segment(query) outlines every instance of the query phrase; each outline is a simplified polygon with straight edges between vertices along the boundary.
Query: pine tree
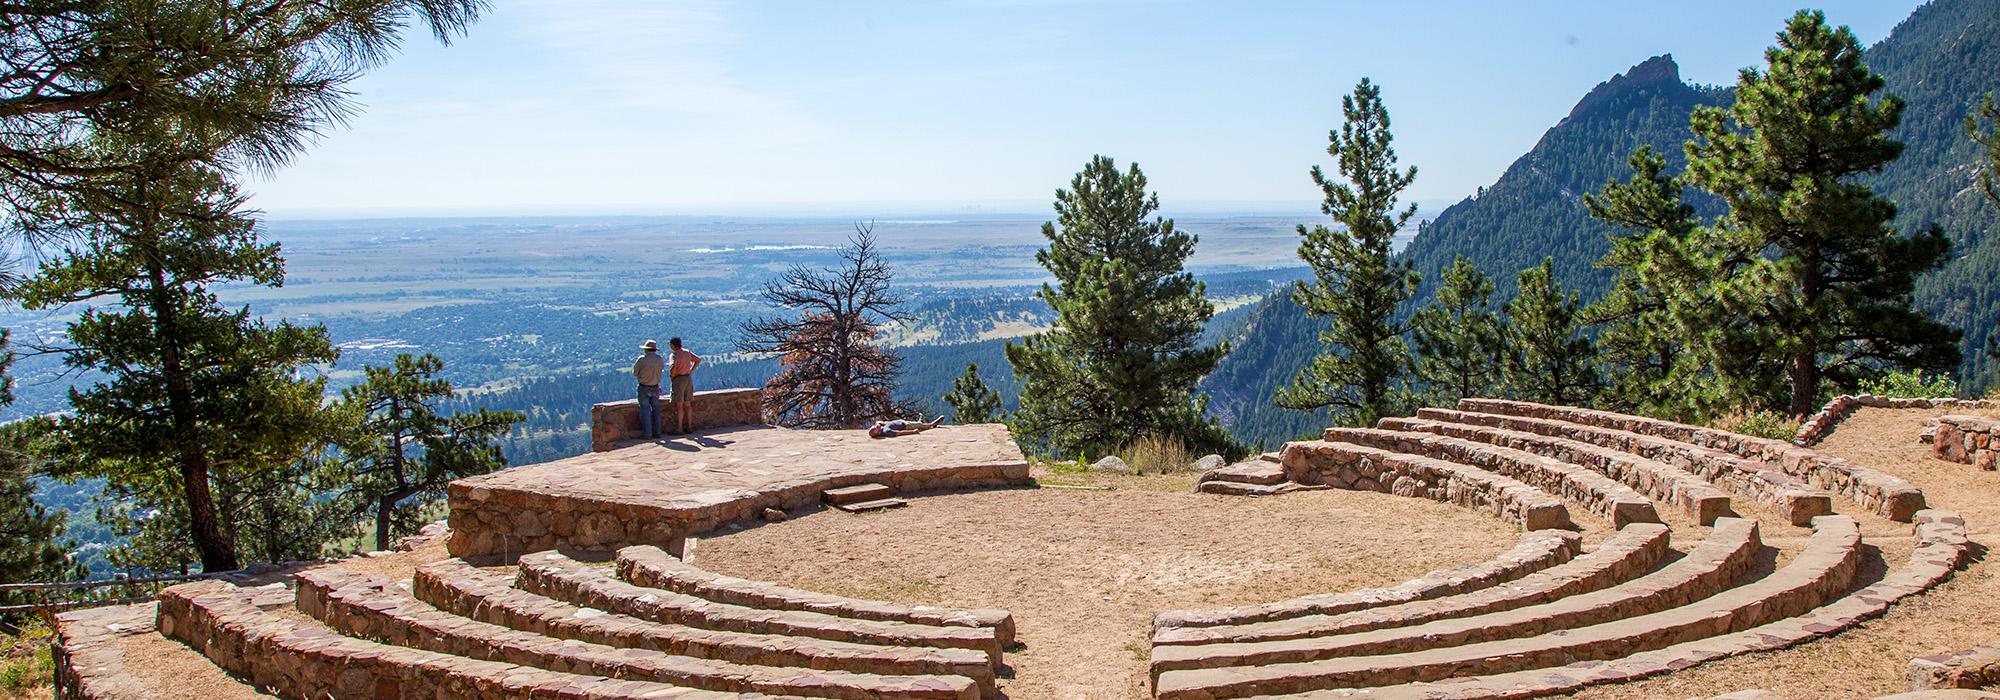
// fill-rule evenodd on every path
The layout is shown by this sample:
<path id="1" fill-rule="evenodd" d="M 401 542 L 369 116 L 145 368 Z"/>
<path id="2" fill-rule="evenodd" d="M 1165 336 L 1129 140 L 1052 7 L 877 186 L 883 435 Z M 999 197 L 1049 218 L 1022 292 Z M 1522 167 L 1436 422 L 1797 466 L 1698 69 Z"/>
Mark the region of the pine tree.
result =
<path id="1" fill-rule="evenodd" d="M 954 381 L 951 391 L 943 396 L 942 400 L 954 409 L 953 420 L 960 424 L 991 423 L 1001 419 L 1000 396 L 985 384 L 979 375 L 977 363 L 968 363 L 965 374 Z"/>
<path id="2" fill-rule="evenodd" d="M 60 543 L 65 527 L 65 513 L 49 512 L 34 501 L 33 459 L 28 452 L 28 432 L 35 420 L 0 424 L 0 584 L 46 580 L 66 567 L 67 557 Z M 13 403 L 13 381 L 10 371 L 16 355 L 8 343 L 10 332 L 0 328 L 0 409 Z"/>
<path id="3" fill-rule="evenodd" d="M 1612 233 L 1610 248 L 1596 266 L 1613 270 L 1612 289 L 1583 311 L 1583 323 L 1600 328 L 1596 345 L 1608 375 L 1600 402 L 1617 409 L 1683 420 L 1709 418 L 1720 399 L 1704 363 L 1688 352 L 1688 331 L 1673 311 L 1674 293 L 1700 295 L 1706 281 L 1689 275 L 1685 247 L 1699 225 L 1693 207 L 1682 200 L 1683 182 L 1665 174 L 1666 160 L 1649 147 L 1642 147 L 1629 159 L 1634 173 L 1628 181 L 1607 183 L 1600 192 L 1583 196 L 1592 217 L 1629 231 L 1622 235 Z"/>
<path id="4" fill-rule="evenodd" d="M 1415 367 L 1416 375 L 1425 385 L 1431 401 L 1441 405 L 1449 405 L 1463 398 L 1491 395 L 1503 371 L 1500 355 L 1504 329 L 1488 304 L 1496 286 L 1468 259 L 1460 255 L 1445 272 L 1432 304 L 1417 312 L 1411 319 L 1411 330 L 1418 357 Z"/>
<path id="5" fill-rule="evenodd" d="M 1580 303 L 1577 293 L 1564 291 L 1552 278 L 1552 259 L 1545 259 L 1541 265 L 1521 271 L 1518 280 L 1519 293 L 1506 305 L 1509 333 L 1506 373 L 1507 384 L 1516 398 L 1559 405 L 1586 405 L 1592 400 L 1599 383 L 1592 343 L 1580 331 Z"/>
<path id="6" fill-rule="evenodd" d="M 1198 237 L 1176 230 L 1171 219 L 1152 217 L 1159 207 L 1157 195 L 1146 192 L 1146 178 L 1136 164 L 1121 174 L 1111 158 L 1096 155 L 1073 179 L 1070 189 L 1056 191 L 1056 220 L 1041 227 L 1049 245 L 1037 253 L 1037 261 L 1055 276 L 1055 285 L 1044 284 L 1039 294 L 1058 315 L 1054 329 L 1006 346 L 1006 356 L 1024 385 L 1014 424 L 1025 436 L 1065 453 L 1106 454 L 1137 437 L 1175 437 L 1197 449 L 1230 452 L 1228 436 L 1203 414 L 1207 400 L 1196 391 L 1199 380 L 1215 368 L 1227 346 L 1198 347 L 1200 332 L 1213 313 L 1204 286 L 1182 268 Z"/>
<path id="7" fill-rule="evenodd" d="M 1330 408 L 1341 423 L 1362 426 L 1401 410 L 1406 401 L 1404 379 L 1412 362 L 1403 336 L 1407 328 L 1396 319 L 1401 306 L 1414 295 L 1420 281 L 1409 262 L 1391 257 L 1393 237 L 1415 213 L 1415 203 L 1398 210 L 1398 195 L 1414 181 L 1417 169 L 1398 170 L 1388 112 L 1381 101 L 1379 87 L 1364 78 L 1351 94 L 1341 99 L 1345 121 L 1339 131 L 1329 133 L 1328 153 L 1335 157 L 1337 171 L 1344 181 L 1329 179 L 1317 165 L 1310 174 L 1325 196 L 1320 210 L 1333 218 L 1338 228 L 1300 226 L 1300 258 L 1313 269 L 1313 281 L 1296 283 L 1292 298 L 1312 316 L 1328 318 L 1329 326 L 1319 337 L 1325 348 L 1275 399 L 1281 407 L 1303 410 Z"/>
<path id="8" fill-rule="evenodd" d="M 454 395 L 452 383 L 437 377 L 444 365 L 435 355 L 398 354 L 392 367 L 366 367 L 364 382 L 343 390 L 339 409 L 358 422 L 354 432 L 340 444 L 343 460 L 330 481 L 352 514 L 374 513 L 376 550 L 388 550 L 393 537 L 411 535 L 422 525 L 423 507 L 437 502 L 449 481 L 496 471 L 507 464 L 496 443 L 526 416 L 514 411 L 470 410 L 443 417 L 437 412 L 436 404 Z"/>
<path id="9" fill-rule="evenodd" d="M 779 425 L 817 429 L 860 427 L 872 421 L 899 417 L 906 409 L 893 398 L 902 358 L 894 349 L 877 344 L 883 325 L 904 319 L 897 309 L 905 298 L 891 291 L 892 274 L 876 245 L 871 225 L 857 225 L 855 234 L 840 254 L 841 266 L 818 270 L 796 265 L 778 280 L 767 284 L 763 296 L 770 305 L 798 311 L 799 316 L 764 318 L 745 323 L 739 347 L 742 352 L 778 356 L 781 369 L 765 385 L 764 410 Z"/>
<path id="10" fill-rule="evenodd" d="M 2000 104 L 1993 93 L 1987 93 L 1974 113 L 1966 116 L 1964 124 L 1969 137 L 1986 152 L 1985 162 L 1977 179 L 1986 195 L 1996 206 L 2000 206 Z"/>
<path id="11" fill-rule="evenodd" d="M 1731 382 L 1782 373 L 1788 396 L 1770 403 L 1797 416 L 1813 412 L 1823 388 L 1853 389 L 1859 381 L 1893 368 L 1947 371 L 1958 363 L 1957 333 L 1911 308 L 1914 278 L 1941 263 L 1950 245 L 1937 229 L 1902 236 L 1891 223 L 1897 209 L 1860 180 L 1896 158 L 1903 147 L 1887 135 L 1899 122 L 1904 103 L 1892 96 L 1874 98 L 1884 82 L 1864 65 L 1862 48 L 1849 29 L 1828 27 L 1822 12 L 1800 11 L 1766 53 L 1767 68 L 1743 70 L 1730 109 L 1700 108 L 1692 116 L 1687 181 L 1721 198 L 1729 213 L 1702 238 L 1714 299 L 1703 301 L 1740 321 L 1740 326 L 1722 325 L 1697 347 L 1711 362 L 1752 360 L 1760 369 L 1747 372 L 1717 371 L 1719 379 Z M 1753 385 L 1736 393 L 1758 398 L 1764 388 Z"/>

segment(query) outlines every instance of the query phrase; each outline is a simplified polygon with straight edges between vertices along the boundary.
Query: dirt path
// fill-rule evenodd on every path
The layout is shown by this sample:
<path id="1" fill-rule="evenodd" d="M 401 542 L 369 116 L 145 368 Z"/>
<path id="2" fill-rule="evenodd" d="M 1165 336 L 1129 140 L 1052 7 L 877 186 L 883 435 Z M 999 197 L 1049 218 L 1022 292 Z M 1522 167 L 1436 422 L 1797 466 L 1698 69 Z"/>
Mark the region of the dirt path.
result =
<path id="1" fill-rule="evenodd" d="M 694 561 L 714 571 L 832 593 L 920 604 L 1002 608 L 1014 613 L 1024 647 L 1006 655 L 1016 674 L 1002 686 L 1011 699 L 1145 697 L 1145 666 L 1152 615 L 1159 610 L 1263 602 L 1301 595 L 1399 583 L 1436 568 L 1485 560 L 1515 545 L 1520 534 L 1508 525 L 1454 506 L 1375 493 L 1316 491 L 1263 499 L 1193 494 L 1191 476 L 1096 479 L 1116 490 L 1008 490 L 919 498 L 903 509 L 859 516 L 830 511 L 699 541 Z"/>

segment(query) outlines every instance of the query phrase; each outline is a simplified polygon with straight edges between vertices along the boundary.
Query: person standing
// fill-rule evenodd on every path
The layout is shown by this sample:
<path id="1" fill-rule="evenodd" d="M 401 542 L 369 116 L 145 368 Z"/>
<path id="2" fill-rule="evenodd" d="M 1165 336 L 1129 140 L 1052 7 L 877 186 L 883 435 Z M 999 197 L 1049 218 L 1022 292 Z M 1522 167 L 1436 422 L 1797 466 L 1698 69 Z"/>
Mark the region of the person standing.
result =
<path id="1" fill-rule="evenodd" d="M 642 435 L 646 440 L 659 437 L 662 425 L 660 411 L 661 388 L 660 383 L 665 367 L 665 359 L 658 352 L 658 343 L 648 338 L 642 345 L 643 354 L 635 363 L 632 370 L 637 383 L 637 402 Z"/>
<path id="2" fill-rule="evenodd" d="M 683 348 L 681 337 L 672 337 L 669 342 L 671 350 L 671 369 L 670 373 L 672 408 L 676 421 L 676 435 L 690 432 L 692 424 L 692 397 L 693 391 L 692 374 L 702 361 L 700 357 Z"/>

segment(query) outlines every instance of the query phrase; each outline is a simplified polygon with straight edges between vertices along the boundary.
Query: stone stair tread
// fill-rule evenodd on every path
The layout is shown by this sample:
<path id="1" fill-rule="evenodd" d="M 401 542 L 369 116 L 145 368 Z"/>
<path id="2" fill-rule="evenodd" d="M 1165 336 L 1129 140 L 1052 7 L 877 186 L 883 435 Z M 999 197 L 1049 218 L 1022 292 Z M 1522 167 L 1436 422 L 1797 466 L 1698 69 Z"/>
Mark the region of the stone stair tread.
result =
<path id="1" fill-rule="evenodd" d="M 825 502 L 834 505 L 842 505 L 884 499 L 893 495 L 894 491 L 891 487 L 878 483 L 865 483 L 851 486 L 829 489 L 822 492 L 822 497 Z"/>
<path id="2" fill-rule="evenodd" d="M 1239 462 L 1205 472 L 1201 477 L 1203 482 L 1221 481 L 1260 485 L 1275 485 L 1287 480 L 1283 467 L 1275 461 L 1268 461 L 1261 459 Z"/>
<path id="3" fill-rule="evenodd" d="M 1229 481 L 1210 481 L 1200 484 L 1199 492 L 1212 494 L 1243 496 L 1274 496 L 1297 490 L 1297 484 L 1281 483 L 1268 485 Z"/>
<path id="4" fill-rule="evenodd" d="M 836 509 L 851 513 L 856 513 L 905 507 L 910 502 L 906 499 L 895 497 L 886 498 L 857 502 L 832 504 Z"/>

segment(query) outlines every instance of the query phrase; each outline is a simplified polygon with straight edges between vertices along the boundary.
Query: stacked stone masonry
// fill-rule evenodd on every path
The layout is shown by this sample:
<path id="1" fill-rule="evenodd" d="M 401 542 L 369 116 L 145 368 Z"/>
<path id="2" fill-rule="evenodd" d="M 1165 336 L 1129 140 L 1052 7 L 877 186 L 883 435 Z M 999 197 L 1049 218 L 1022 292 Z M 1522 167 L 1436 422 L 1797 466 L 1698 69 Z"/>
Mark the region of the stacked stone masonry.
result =
<path id="1" fill-rule="evenodd" d="M 1771 465 L 1671 438 L 1654 436 L 1616 428 L 1577 424 L 1559 419 L 1425 408 L 1419 412 L 1419 419 L 1453 422 L 1521 430 L 1564 439 L 1585 442 L 1647 458 L 1721 486 L 1731 492 L 1747 497 L 1776 512 L 1794 525 L 1805 526 L 1815 517 L 1831 513 L 1831 497 Z"/>
<path id="2" fill-rule="evenodd" d="M 762 405 L 763 391 L 755 388 L 736 388 L 695 392 L 689 402 L 692 408 L 691 430 L 701 431 L 715 428 L 763 424 Z M 602 452 L 614 449 L 624 443 L 642 438 L 637 398 L 620 401 L 594 404 L 591 409 L 592 451 Z M 661 414 L 664 424 L 671 402 L 663 399 Z"/>
<path id="3" fill-rule="evenodd" d="M 1382 421 L 1382 427 L 1394 430 L 1427 432 L 1486 443 L 1550 457 L 1597 471 L 1661 502 L 1676 505 L 1702 525 L 1712 524 L 1717 518 L 1733 515 L 1730 497 L 1706 481 L 1674 466 L 1628 453 L 1579 441 L 1531 432 L 1543 424 L 1523 419 L 1518 423 L 1506 417 L 1495 417 L 1494 425 L 1517 424 L 1532 430 L 1522 431 L 1456 421 L 1475 420 L 1480 414 L 1433 412 L 1440 420 L 1390 418 Z M 1562 432 L 1560 426 L 1546 424 L 1550 432 Z"/>
<path id="4" fill-rule="evenodd" d="M 1528 530 L 1573 527 L 1566 507 L 1558 498 L 1512 478 L 1452 462 L 1350 444 L 1320 440 L 1287 443 L 1281 452 L 1282 464 L 1290 481 L 1302 484 L 1326 484 L 1337 488 L 1385 492 L 1407 497 L 1420 497 L 1454 504 L 1487 513 Z"/>
<path id="5" fill-rule="evenodd" d="M 1948 461 L 1974 465 L 1984 470 L 1993 471 L 2000 467 L 2000 440 L 1995 440 L 1996 434 L 2000 434 L 2000 421 L 1981 417 L 1960 415 L 1949 415 L 1938 418 L 1932 438 L 1933 451 L 1937 458 Z"/>
<path id="6" fill-rule="evenodd" d="M 1350 443 L 1384 450 L 1430 457 L 1475 467 L 1506 476 L 1573 503 L 1621 528 L 1630 523 L 1660 523 L 1651 501 L 1624 484 L 1586 468 L 1527 452 L 1455 438 L 1424 433 L 1364 428 L 1329 428 L 1324 431 L 1325 441 Z"/>
<path id="7" fill-rule="evenodd" d="M 2000 405 L 1993 401 L 1946 398 L 1897 398 L 1868 394 L 1838 396 L 1825 405 L 1820 411 L 1803 422 L 1795 435 L 1793 442 L 1798 445 L 1808 447 L 1816 444 L 1835 429 L 1837 425 L 1858 410 L 1863 407 L 1896 409 L 1973 408 L 1993 408 Z"/>
<path id="8" fill-rule="evenodd" d="M 1843 459 L 1828 456 L 1785 442 L 1650 418 L 1593 410 L 1514 401 L 1486 399 L 1466 399 L 1459 402 L 1459 410 L 1541 418 L 1664 438 L 1733 454 L 1745 459 L 1760 461 L 1831 492 L 1844 495 L 1878 515 L 1900 522 L 1910 522 L 1915 513 L 1924 508 L 1923 491 L 1901 478 Z"/>
<path id="9" fill-rule="evenodd" d="M 1911 661 L 1907 675 L 1912 690 L 1931 689 L 1969 689 L 2000 686 L 2000 642 L 1951 653 L 1918 657 Z"/>

